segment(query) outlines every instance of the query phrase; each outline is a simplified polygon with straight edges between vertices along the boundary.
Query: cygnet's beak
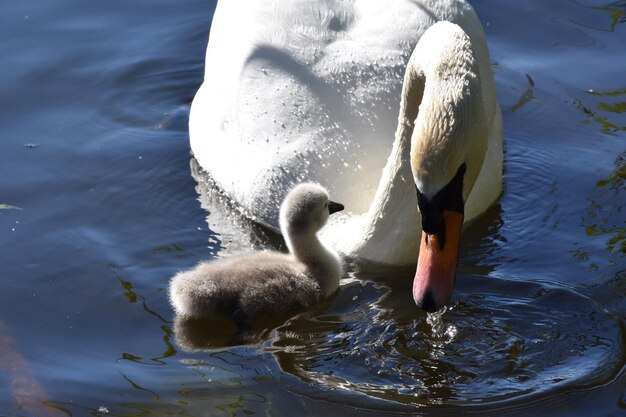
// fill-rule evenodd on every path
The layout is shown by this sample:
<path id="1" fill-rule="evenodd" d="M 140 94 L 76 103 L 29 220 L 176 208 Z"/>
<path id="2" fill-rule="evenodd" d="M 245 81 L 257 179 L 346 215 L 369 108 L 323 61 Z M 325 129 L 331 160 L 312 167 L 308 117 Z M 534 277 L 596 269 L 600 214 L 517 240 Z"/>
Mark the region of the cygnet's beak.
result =
<path id="1" fill-rule="evenodd" d="M 432 235 L 422 232 L 422 236 L 417 268 L 413 286 L 413 296 L 416 304 L 427 312 L 434 312 L 442 308 L 450 299 L 453 291 L 460 244 L 460 237 L 464 214 L 446 209 L 443 213 L 444 229 L 443 236 L 436 234 Z"/>
<path id="2" fill-rule="evenodd" d="M 330 200 L 328 205 L 329 211 L 329 213 L 332 214 L 343 210 L 344 208 L 344 206 L 342 204 L 331 201 Z"/>

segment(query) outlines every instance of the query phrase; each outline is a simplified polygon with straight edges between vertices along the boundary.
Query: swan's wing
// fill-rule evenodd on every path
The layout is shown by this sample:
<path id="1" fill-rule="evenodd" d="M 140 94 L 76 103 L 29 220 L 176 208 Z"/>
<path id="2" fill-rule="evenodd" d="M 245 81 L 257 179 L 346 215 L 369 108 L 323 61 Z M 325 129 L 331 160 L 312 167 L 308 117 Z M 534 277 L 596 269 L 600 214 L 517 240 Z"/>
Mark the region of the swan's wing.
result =
<path id="1" fill-rule="evenodd" d="M 472 9 L 463 1 L 385 1 L 375 0 L 311 2 L 302 0 L 264 1 L 221 0 L 214 15 L 207 52 L 205 80 L 192 105 L 190 124 L 191 145 L 195 156 L 219 186 L 261 223 L 276 229 L 278 225 L 278 207 L 287 191 L 297 182 L 312 181 L 326 186 L 333 198 L 344 203 L 349 211 L 362 212 L 368 208 L 379 182 L 381 171 L 391 150 L 398 114 L 398 104 L 405 65 L 417 41 L 425 29 L 438 20 L 451 20 L 461 25 L 472 36 L 484 37 L 481 26 Z"/>

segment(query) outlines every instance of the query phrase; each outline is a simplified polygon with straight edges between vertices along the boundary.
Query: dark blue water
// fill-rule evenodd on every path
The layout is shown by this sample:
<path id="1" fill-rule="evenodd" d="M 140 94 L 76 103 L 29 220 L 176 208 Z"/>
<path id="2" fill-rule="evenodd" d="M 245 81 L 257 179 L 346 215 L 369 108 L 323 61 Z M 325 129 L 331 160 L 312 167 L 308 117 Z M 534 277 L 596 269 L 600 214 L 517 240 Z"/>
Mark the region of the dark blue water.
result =
<path id="1" fill-rule="evenodd" d="M 170 275 L 195 263 L 252 244 L 265 245 L 267 236 L 241 221 L 191 177 L 187 124 L 189 105 L 203 78 L 204 54 L 214 6 L 210 1 L 68 1 L 51 3 L 27 1 L 3 3 L 0 19 L 0 127 L 0 416 L 289 415 L 405 415 L 616 416 L 626 412 L 625 328 L 626 318 L 626 78 L 626 2 L 598 1 L 472 2 L 487 32 L 505 126 L 505 191 L 498 204 L 465 234 L 457 290 L 443 322 L 432 324 L 412 304 L 405 270 L 353 271 L 336 297 L 319 308 L 277 323 L 265 323 L 249 335 L 233 335 L 232 323 L 174 323 L 165 292 Z"/>

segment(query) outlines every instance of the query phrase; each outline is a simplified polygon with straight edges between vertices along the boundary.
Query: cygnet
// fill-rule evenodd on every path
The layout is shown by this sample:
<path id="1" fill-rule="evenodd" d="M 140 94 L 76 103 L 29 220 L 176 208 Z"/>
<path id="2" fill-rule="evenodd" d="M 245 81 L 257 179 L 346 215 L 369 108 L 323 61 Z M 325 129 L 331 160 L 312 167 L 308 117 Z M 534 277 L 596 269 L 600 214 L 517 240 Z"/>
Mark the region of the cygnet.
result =
<path id="1" fill-rule="evenodd" d="M 342 272 L 342 263 L 337 253 L 327 247 L 318 239 L 317 232 L 325 225 L 330 214 L 342 210 L 343 205 L 330 201 L 327 191 L 319 185 L 306 183 L 296 186 L 286 197 L 280 209 L 280 226 L 290 254 L 266 251 L 207 262 L 201 262 L 193 269 L 177 273 L 170 281 L 169 299 L 177 315 L 188 318 L 203 318 L 227 314 L 239 319 L 251 319 L 278 314 L 314 305 L 321 299 L 332 295 L 338 288 Z"/>

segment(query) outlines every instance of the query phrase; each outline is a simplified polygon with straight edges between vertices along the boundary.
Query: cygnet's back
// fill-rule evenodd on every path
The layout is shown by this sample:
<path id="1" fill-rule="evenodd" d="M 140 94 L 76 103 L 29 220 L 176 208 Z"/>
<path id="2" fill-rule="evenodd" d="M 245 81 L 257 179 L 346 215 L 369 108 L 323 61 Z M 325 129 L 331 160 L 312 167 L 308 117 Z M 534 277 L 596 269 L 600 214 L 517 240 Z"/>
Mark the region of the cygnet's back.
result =
<path id="1" fill-rule="evenodd" d="M 170 300 L 176 313 L 182 316 L 200 318 L 220 314 L 234 314 L 248 318 L 255 318 L 315 305 L 322 298 L 331 295 L 338 287 L 342 271 L 341 263 L 337 254 L 323 245 L 316 234 L 324 225 L 332 212 L 341 210 L 343 206 L 330 202 L 326 191 L 317 184 L 303 184 L 294 188 L 287 196 L 281 207 L 280 219 L 282 232 L 291 254 L 265 251 L 247 255 L 200 263 L 194 269 L 179 273 L 172 278 L 170 285 Z"/>

